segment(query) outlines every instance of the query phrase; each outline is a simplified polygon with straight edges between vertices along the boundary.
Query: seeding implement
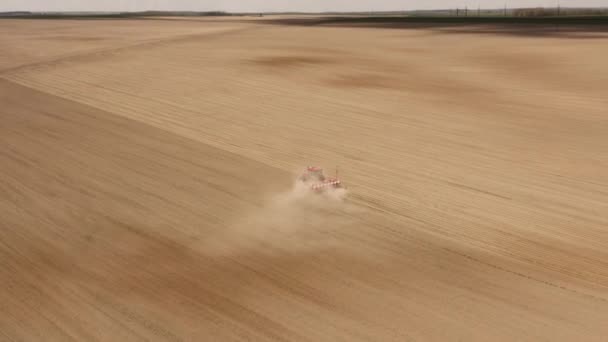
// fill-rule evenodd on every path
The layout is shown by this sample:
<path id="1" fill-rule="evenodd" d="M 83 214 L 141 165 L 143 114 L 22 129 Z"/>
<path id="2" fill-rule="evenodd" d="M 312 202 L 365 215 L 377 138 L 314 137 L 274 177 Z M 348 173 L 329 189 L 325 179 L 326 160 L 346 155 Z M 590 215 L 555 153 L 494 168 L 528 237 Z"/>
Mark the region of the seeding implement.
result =
<path id="1" fill-rule="evenodd" d="M 337 170 L 335 177 L 326 177 L 323 172 L 323 169 L 313 166 L 308 166 L 300 177 L 301 181 L 310 185 L 311 190 L 317 193 L 321 193 L 325 192 L 329 190 L 343 188 L 342 182 L 338 179 Z"/>

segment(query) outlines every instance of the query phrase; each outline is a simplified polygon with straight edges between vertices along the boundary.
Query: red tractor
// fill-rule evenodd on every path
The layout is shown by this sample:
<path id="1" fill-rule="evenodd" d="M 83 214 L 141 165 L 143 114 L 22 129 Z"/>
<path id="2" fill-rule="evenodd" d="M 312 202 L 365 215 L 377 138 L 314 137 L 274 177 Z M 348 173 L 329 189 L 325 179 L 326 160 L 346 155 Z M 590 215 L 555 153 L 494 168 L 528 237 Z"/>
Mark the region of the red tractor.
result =
<path id="1" fill-rule="evenodd" d="M 310 184 L 312 190 L 317 193 L 322 193 L 328 191 L 326 190 L 343 188 L 341 181 L 337 177 L 337 169 L 335 177 L 326 177 L 323 172 L 323 169 L 313 166 L 308 166 L 300 177 L 300 180 L 305 183 Z"/>

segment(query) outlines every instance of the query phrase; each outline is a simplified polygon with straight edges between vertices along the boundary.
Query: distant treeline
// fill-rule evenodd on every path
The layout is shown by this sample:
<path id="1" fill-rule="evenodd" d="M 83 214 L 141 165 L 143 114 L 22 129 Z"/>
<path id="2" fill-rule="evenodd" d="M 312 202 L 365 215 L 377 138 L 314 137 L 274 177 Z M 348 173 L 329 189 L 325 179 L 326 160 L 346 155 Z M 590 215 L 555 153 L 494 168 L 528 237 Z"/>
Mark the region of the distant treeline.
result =
<path id="1" fill-rule="evenodd" d="M 521 8 L 513 10 L 512 15 L 519 17 L 532 17 L 555 16 L 599 16 L 608 15 L 608 9 L 604 8 L 562 8 L 558 7 L 550 8 L 536 7 L 538 8 Z"/>
<path id="2" fill-rule="evenodd" d="M 12 12 L 0 12 L 0 17 L 23 18 L 122 18 L 145 17 L 174 16 L 230 16 L 234 14 L 221 11 L 193 12 L 191 11 L 151 11 L 129 12 L 39 12 L 17 11 Z"/>
<path id="3" fill-rule="evenodd" d="M 472 17 L 477 16 L 494 17 L 501 16 L 524 17 L 540 17 L 563 16 L 604 16 L 608 15 L 608 8 L 574 8 L 552 7 L 522 8 L 481 9 L 477 8 L 465 8 L 460 8 L 437 10 L 420 10 L 407 12 L 408 15 L 415 16 L 429 17 L 438 16 L 445 16 Z"/>
<path id="4" fill-rule="evenodd" d="M 230 16 L 235 14 L 222 11 L 208 11 L 204 12 L 182 11 L 144 11 L 140 12 L 128 12 L 133 14 L 136 16 Z"/>
<path id="5" fill-rule="evenodd" d="M 128 12 L 32 12 L 24 11 L 0 12 L 0 17 L 19 18 L 119 18 L 151 17 L 202 16 L 260 16 L 264 14 L 274 15 L 283 14 L 300 15 L 304 14 L 313 15 L 335 15 L 366 16 L 381 17 L 385 16 L 430 17 L 535 17 L 574 16 L 578 17 L 589 16 L 608 16 L 608 8 L 568 8 L 552 7 L 526 8 L 478 9 L 466 8 L 458 8 L 438 10 L 389 11 L 347 12 L 326 12 L 320 13 L 298 12 L 246 13 L 232 13 L 221 11 L 206 11 L 202 12 L 188 11 L 150 11 Z"/>

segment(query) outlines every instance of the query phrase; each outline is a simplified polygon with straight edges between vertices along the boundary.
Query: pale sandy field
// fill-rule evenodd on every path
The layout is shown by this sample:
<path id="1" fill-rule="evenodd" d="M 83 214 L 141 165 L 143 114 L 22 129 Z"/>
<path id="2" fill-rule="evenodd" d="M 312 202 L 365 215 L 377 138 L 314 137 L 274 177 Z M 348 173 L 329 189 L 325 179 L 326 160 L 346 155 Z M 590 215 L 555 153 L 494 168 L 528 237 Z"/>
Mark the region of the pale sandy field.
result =
<path id="1" fill-rule="evenodd" d="M 456 30 L 371 28 L 271 25 L 259 21 L 168 20 L 0 20 L 0 341 L 230 341 L 235 340 L 348 341 L 607 341 L 608 329 L 608 37 L 475 33 Z M 345 202 L 311 199 L 295 202 L 289 192 L 298 170 L 309 164 L 338 168 L 349 192 Z"/>

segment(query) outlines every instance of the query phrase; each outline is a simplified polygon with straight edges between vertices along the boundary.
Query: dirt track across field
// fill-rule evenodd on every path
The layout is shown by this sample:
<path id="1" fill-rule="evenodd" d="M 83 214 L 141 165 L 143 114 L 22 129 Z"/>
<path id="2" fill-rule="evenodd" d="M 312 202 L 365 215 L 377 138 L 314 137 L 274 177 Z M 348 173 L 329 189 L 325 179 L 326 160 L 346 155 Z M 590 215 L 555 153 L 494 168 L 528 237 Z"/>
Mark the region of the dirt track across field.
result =
<path id="1" fill-rule="evenodd" d="M 342 27 L 271 25 L 251 21 L 171 20 L 1 20 L 0 80 L 0 341 L 264 340 L 357 341 L 604 341 L 608 333 L 608 72 L 608 36 L 508 34 L 468 29 Z M 295 173 L 308 164 L 324 165 L 331 174 L 337 165 L 349 192 L 345 202 L 298 199 L 291 189 Z"/>

